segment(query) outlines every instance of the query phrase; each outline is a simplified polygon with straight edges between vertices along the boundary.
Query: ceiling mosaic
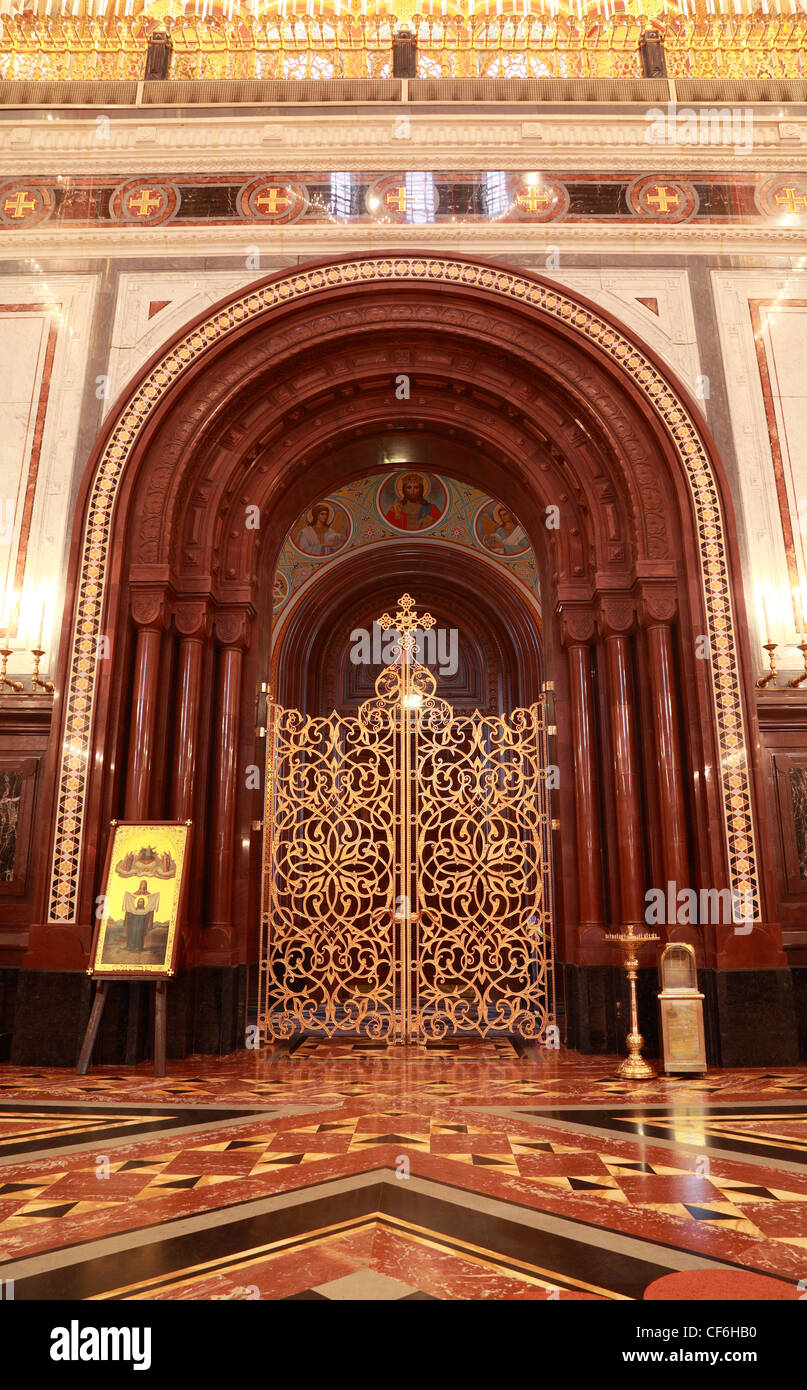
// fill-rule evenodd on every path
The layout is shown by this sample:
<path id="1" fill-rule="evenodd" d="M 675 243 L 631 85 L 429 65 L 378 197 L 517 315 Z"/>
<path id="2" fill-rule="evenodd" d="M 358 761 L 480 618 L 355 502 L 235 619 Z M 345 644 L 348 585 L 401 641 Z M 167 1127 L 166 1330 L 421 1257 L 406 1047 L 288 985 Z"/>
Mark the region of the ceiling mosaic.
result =
<path id="1" fill-rule="evenodd" d="M 281 551 L 274 580 L 274 612 L 283 621 L 305 588 L 326 569 L 341 562 L 350 553 L 370 546 L 387 547 L 405 537 L 421 536 L 444 547 L 474 552 L 483 562 L 504 570 L 532 607 L 540 613 L 539 580 L 534 552 L 520 522 L 506 506 L 475 488 L 422 467 L 401 466 L 385 473 L 376 472 L 355 480 L 311 504 L 295 521 Z"/>

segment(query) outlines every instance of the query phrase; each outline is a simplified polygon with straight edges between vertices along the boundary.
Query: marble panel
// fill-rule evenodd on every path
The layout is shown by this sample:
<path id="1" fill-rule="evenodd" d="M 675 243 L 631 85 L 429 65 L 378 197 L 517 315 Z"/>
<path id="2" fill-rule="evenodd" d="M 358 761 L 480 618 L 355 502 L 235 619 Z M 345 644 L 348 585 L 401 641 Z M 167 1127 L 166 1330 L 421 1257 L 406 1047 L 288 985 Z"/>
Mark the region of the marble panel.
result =
<path id="1" fill-rule="evenodd" d="M 10 673 L 31 673 L 30 648 L 38 638 L 48 652 L 42 670 L 48 670 L 59 632 L 71 493 L 74 480 L 75 455 L 97 289 L 96 275 L 49 276 L 34 274 L 0 278 L 0 413 L 4 425 L 0 441 L 0 631 L 8 635 L 14 652 L 9 662 Z M 19 592 L 18 606 L 12 597 Z"/>
<path id="2" fill-rule="evenodd" d="M 738 501 L 747 544 L 749 568 L 745 580 L 750 625 L 760 646 L 767 636 L 781 644 L 777 662 L 782 669 L 800 668 L 801 660 L 793 646 L 807 626 L 807 549 L 807 461 L 802 444 L 807 426 L 807 278 L 798 267 L 794 272 L 713 271 L 712 278 L 725 369 L 732 428 L 740 472 Z"/>

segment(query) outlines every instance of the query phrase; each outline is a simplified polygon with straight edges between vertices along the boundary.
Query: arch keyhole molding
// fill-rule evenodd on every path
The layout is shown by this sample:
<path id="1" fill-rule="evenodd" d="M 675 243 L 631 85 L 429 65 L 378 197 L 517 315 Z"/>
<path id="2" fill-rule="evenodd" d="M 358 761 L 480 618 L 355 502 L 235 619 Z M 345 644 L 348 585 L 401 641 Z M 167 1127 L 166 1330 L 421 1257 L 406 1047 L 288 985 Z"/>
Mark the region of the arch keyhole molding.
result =
<path id="1" fill-rule="evenodd" d="M 52 747 L 53 817 L 40 865 L 41 911 L 25 964 L 80 969 L 86 961 L 106 824 L 126 806 L 139 814 L 194 814 L 197 886 L 190 909 L 185 963 L 233 966 L 249 958 L 252 890 L 260 855 L 249 834 L 261 795 L 244 791 L 241 764 L 254 761 L 254 692 L 268 671 L 273 567 L 290 526 L 310 500 L 351 477 L 348 448 L 392 431 L 425 431 L 445 444 L 453 473 L 503 501 L 521 520 L 539 561 L 544 622 L 543 673 L 554 683 L 560 787 L 557 794 L 559 959 L 582 966 L 611 962 L 602 938 L 607 925 L 636 919 L 648 888 L 673 876 L 688 886 L 724 888 L 753 907 L 751 930 L 739 935 L 730 923 L 698 929 L 703 962 L 709 968 L 771 969 L 784 966 L 758 818 L 755 718 L 746 694 L 749 659 L 741 595 L 733 590 L 730 561 L 737 543 L 720 459 L 694 405 L 652 354 L 592 304 L 532 275 L 473 260 L 408 254 L 352 257 L 276 275 L 206 312 L 159 353 L 113 409 L 88 465 L 74 531 L 67 626 L 60 659 L 60 728 Z M 411 380 L 409 400 L 396 399 L 395 380 L 404 372 Z M 115 718 L 126 730 L 111 751 L 104 739 Z M 97 659 L 100 635 L 112 636 L 112 660 Z M 260 527 L 243 524 L 249 507 L 258 508 Z M 558 527 L 546 526 L 547 507 L 558 508 Z M 708 656 L 695 655 L 703 634 Z"/>

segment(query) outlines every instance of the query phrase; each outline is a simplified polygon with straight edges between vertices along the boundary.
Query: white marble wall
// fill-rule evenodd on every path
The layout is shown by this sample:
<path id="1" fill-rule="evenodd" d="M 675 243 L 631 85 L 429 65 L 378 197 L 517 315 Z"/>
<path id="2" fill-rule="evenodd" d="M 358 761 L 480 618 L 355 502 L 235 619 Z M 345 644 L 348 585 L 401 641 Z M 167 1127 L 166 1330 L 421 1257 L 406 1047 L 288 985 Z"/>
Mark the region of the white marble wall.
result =
<path id="1" fill-rule="evenodd" d="M 701 393 L 701 368 L 689 281 L 686 270 L 662 268 L 642 269 L 619 267 L 611 267 L 597 270 L 577 269 L 554 273 L 546 271 L 546 278 L 553 279 L 590 299 L 620 322 L 627 331 L 635 335 L 655 351 L 664 363 L 697 398 Z M 645 301 L 655 302 L 652 308 Z"/>
<path id="2" fill-rule="evenodd" d="M 224 297 L 236 293 L 256 279 L 256 272 L 218 271 L 180 274 L 175 271 L 121 273 L 108 367 L 109 387 L 107 402 L 108 409 L 126 385 L 157 350 L 198 315 Z"/>
<path id="3" fill-rule="evenodd" d="M 781 644 L 779 663 L 796 667 L 802 663 L 793 645 L 807 626 L 807 307 L 807 274 L 799 268 L 790 272 L 714 271 L 712 277 L 735 448 L 739 462 L 740 507 L 746 534 L 749 564 L 746 585 L 750 624 L 759 644 L 767 636 Z"/>
<path id="4" fill-rule="evenodd" d="M 7 631 L 9 616 L 18 608 L 18 621 L 11 626 L 9 671 L 18 674 L 31 673 L 30 648 L 39 636 L 47 654 L 42 669 L 51 667 L 60 632 L 71 490 L 97 289 L 96 275 L 42 276 L 0 276 L 0 566 L 0 630 Z"/>

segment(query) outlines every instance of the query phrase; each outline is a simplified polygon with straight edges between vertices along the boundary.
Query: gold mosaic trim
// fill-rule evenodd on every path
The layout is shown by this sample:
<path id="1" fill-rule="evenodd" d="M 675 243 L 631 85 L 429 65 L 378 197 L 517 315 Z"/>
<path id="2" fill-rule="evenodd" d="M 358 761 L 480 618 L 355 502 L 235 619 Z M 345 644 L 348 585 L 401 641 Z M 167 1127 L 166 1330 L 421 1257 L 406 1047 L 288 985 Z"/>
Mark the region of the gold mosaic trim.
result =
<path id="1" fill-rule="evenodd" d="M 667 428 L 687 472 L 697 518 L 703 589 L 711 654 L 712 690 L 719 737 L 720 769 L 730 888 L 742 901 L 753 901 L 753 919 L 760 920 L 760 901 L 740 679 L 736 655 L 722 513 L 716 483 L 697 426 L 660 372 L 622 333 L 561 292 L 508 271 L 436 257 L 373 257 L 295 273 L 244 295 L 217 312 L 168 351 L 134 393 L 113 428 L 94 481 L 85 528 L 72 654 L 65 700 L 65 719 L 50 897 L 50 921 L 75 921 L 85 813 L 85 800 L 96 675 L 96 655 L 106 583 L 106 564 L 112 513 L 124 465 L 149 414 L 180 376 L 205 350 L 248 321 L 276 307 L 331 288 L 377 282 L 411 281 L 455 284 L 501 295 L 566 323 L 605 352 L 637 383 Z"/>

